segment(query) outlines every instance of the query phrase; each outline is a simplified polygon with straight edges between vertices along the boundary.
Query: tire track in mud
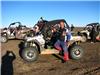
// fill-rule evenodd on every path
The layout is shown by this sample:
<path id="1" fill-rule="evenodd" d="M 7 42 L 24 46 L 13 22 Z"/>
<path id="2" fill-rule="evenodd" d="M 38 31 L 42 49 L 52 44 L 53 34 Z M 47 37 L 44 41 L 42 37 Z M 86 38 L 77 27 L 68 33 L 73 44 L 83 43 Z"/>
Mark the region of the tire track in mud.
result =
<path id="1" fill-rule="evenodd" d="M 76 68 L 74 68 L 72 74 L 70 75 L 100 75 L 100 53 L 99 55 L 100 51 L 100 47 L 98 45 L 98 48 L 97 46 L 93 52 L 93 53 L 92 57 L 91 54 L 89 57 L 91 58 L 89 59 L 90 58 L 86 59 L 86 57 L 81 60 L 78 62 L 76 63 L 78 63 L 80 67 Z M 86 48 L 86 50 L 87 50 L 87 49 Z M 87 55 L 88 55 L 88 54 L 87 53 Z"/>
<path id="2" fill-rule="evenodd" d="M 99 72 L 100 74 L 100 65 L 96 65 L 88 66 L 88 63 L 87 65 L 85 64 L 81 64 L 80 66 L 82 67 L 74 69 L 72 75 L 96 75 L 96 72 Z"/>
<path id="3" fill-rule="evenodd" d="M 94 68 L 89 71 L 84 73 L 84 75 L 91 74 L 92 73 L 96 73 L 98 70 L 100 73 L 100 67 L 95 67 L 97 68 Z"/>

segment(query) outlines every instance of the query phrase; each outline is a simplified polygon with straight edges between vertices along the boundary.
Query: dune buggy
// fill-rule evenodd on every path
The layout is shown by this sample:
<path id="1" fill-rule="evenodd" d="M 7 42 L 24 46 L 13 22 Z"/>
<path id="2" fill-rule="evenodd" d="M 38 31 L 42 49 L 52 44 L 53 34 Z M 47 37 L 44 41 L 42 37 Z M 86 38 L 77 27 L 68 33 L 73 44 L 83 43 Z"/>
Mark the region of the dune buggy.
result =
<path id="1" fill-rule="evenodd" d="M 40 53 L 41 54 L 59 54 L 59 51 L 55 49 L 52 43 L 53 42 L 55 41 L 51 41 L 50 34 L 53 34 L 51 33 L 51 29 L 53 26 L 57 26 L 58 28 L 56 29 L 60 29 L 59 28 L 59 25 L 62 20 L 65 24 L 65 27 L 69 29 L 69 26 L 64 19 L 57 19 L 59 20 L 55 20 L 49 21 L 43 20 L 37 23 L 36 26 L 37 24 L 40 28 L 40 30 L 39 34 L 33 37 L 30 36 L 25 38 L 23 43 L 23 47 L 21 51 L 21 56 L 25 61 L 32 62 L 37 60 Z M 83 53 L 83 48 L 77 44 L 75 43 L 78 42 L 73 39 L 71 39 L 70 45 L 68 50 L 69 52 L 70 58 L 74 59 L 78 59 L 82 58 L 84 51 Z"/>
<path id="2" fill-rule="evenodd" d="M 1 40 L 0 38 L 1 42 L 5 43 L 6 42 L 10 39 L 23 39 L 27 32 L 31 30 L 31 29 L 23 25 L 19 22 L 13 22 L 15 23 L 11 23 L 8 28 L 4 28 L 1 33 Z"/>
<path id="3" fill-rule="evenodd" d="M 100 24 L 98 23 L 89 23 L 91 24 L 87 24 L 85 28 L 83 29 L 85 30 L 80 31 L 79 34 L 80 35 L 82 36 L 84 40 L 82 41 L 85 42 L 90 39 L 91 39 L 90 34 L 91 31 L 93 26 L 95 25 L 96 27 L 96 32 L 97 40 L 100 41 Z M 99 38 L 99 39 L 98 40 L 98 38 Z"/>

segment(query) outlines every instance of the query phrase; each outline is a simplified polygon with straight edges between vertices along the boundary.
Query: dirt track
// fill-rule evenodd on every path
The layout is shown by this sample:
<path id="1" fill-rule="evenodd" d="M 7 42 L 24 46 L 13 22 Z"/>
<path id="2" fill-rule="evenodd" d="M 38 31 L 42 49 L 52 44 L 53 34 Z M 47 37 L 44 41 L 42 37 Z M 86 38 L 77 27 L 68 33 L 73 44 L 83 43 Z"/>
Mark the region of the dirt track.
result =
<path id="1" fill-rule="evenodd" d="M 25 62 L 19 55 L 19 51 L 18 44 L 22 41 L 18 40 L 10 40 L 9 42 L 5 43 L 3 43 L 1 47 L 2 55 L 3 56 L 5 55 L 6 51 L 13 51 L 14 55 L 15 53 L 16 58 L 13 62 L 13 70 L 14 74 L 12 75 L 100 75 L 100 42 L 98 42 L 94 44 L 88 43 L 84 43 L 80 45 L 84 48 L 85 53 L 83 59 L 79 60 L 69 60 L 69 61 L 65 63 L 61 63 L 61 60 L 56 57 L 52 55 L 40 55 L 39 59 L 36 62 L 30 63 Z M 7 62 L 6 64 L 6 66 L 8 62 L 6 61 Z M 6 69 L 8 69 L 7 67 Z M 9 68 L 10 70 L 10 67 Z"/>

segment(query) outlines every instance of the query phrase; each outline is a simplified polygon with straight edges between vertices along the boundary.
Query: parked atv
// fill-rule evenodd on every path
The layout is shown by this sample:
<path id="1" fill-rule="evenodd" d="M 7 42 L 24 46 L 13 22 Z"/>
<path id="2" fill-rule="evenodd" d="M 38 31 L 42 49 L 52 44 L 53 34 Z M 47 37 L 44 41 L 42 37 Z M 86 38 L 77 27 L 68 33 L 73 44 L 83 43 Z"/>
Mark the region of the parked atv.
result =
<path id="1" fill-rule="evenodd" d="M 4 43 L 8 41 L 10 39 L 23 39 L 24 37 L 28 32 L 28 31 L 32 30 L 31 29 L 23 25 L 19 22 L 13 22 L 15 23 L 11 23 L 8 28 L 4 28 L 1 32 L 1 37 L 0 41 Z"/>
<path id="2" fill-rule="evenodd" d="M 91 39 L 90 34 L 91 31 L 93 26 L 95 25 L 96 27 L 96 32 L 97 30 L 96 35 L 98 36 L 100 32 L 100 24 L 98 23 L 91 23 L 87 25 L 86 26 L 84 29 L 85 30 L 80 31 L 79 34 L 80 35 L 82 36 L 84 40 L 82 41 L 85 42 L 88 40 Z"/>
<path id="3" fill-rule="evenodd" d="M 21 51 L 21 56 L 25 61 L 32 62 L 36 61 L 38 58 L 39 54 L 59 54 L 59 51 L 55 49 L 53 45 L 52 44 L 53 40 L 52 42 L 51 39 L 50 35 L 52 35 L 51 30 L 51 29 L 53 26 L 57 26 L 59 30 L 59 25 L 62 20 L 65 24 L 65 27 L 69 29 L 69 26 L 64 19 L 58 19 L 60 20 L 47 21 L 43 22 L 45 21 L 41 21 L 40 25 L 39 23 L 35 24 L 38 25 L 40 28 L 41 26 L 40 31 L 37 36 L 36 34 L 34 37 L 26 37 L 23 43 L 23 47 Z M 70 42 L 70 45 L 68 49 L 70 57 L 70 58 L 74 59 L 78 60 L 76 59 L 81 59 L 83 56 L 83 52 L 84 54 L 83 48 L 76 43 L 78 41 L 76 41 L 72 39 Z"/>

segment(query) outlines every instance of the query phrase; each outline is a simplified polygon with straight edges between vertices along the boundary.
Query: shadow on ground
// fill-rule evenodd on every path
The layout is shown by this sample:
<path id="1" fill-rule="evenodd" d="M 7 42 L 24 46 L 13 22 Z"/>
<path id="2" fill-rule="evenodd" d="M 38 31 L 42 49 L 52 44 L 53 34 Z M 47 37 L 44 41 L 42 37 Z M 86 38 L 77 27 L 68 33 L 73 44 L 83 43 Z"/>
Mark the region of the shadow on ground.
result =
<path id="1" fill-rule="evenodd" d="M 11 51 L 7 51 L 6 53 L 2 58 L 1 71 L 1 75 L 13 75 L 13 62 L 16 58 L 15 54 Z"/>

